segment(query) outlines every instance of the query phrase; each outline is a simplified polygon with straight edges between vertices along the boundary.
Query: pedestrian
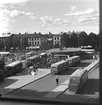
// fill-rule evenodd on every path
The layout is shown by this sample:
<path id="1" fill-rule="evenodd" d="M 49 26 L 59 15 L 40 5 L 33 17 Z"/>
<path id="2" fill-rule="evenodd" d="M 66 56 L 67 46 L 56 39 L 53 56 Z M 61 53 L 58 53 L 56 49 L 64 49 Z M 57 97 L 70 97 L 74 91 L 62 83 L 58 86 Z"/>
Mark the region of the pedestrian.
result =
<path id="1" fill-rule="evenodd" d="M 56 77 L 56 81 L 57 87 L 59 84 L 59 79 L 57 75 Z"/>
<path id="2" fill-rule="evenodd" d="M 36 69 L 34 64 L 33 67 L 33 71 L 36 72 Z"/>

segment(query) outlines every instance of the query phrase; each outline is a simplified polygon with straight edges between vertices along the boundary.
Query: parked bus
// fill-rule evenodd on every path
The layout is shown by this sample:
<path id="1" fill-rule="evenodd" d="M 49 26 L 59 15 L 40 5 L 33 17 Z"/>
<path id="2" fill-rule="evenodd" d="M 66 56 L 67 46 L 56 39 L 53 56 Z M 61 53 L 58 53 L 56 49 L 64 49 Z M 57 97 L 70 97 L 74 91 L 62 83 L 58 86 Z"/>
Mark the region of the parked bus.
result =
<path id="1" fill-rule="evenodd" d="M 41 58 L 40 59 L 40 55 L 37 55 L 27 58 L 27 67 L 31 66 L 35 63 L 39 62 Z"/>
<path id="2" fill-rule="evenodd" d="M 9 52 L 0 52 L 0 55 L 7 56 L 11 53 Z"/>
<path id="3" fill-rule="evenodd" d="M 42 53 L 40 54 L 41 58 L 47 58 L 47 53 Z"/>
<path id="4" fill-rule="evenodd" d="M 26 57 L 27 58 L 35 55 L 35 52 L 33 51 L 31 52 L 25 53 Z"/>
<path id="5" fill-rule="evenodd" d="M 0 83 L 4 78 L 4 67 L 5 63 L 3 59 L 0 59 Z"/>
<path id="6" fill-rule="evenodd" d="M 61 54 L 57 54 L 53 56 L 56 57 L 57 57 L 63 60 L 70 58 L 69 57 L 69 55 Z"/>
<path id="7" fill-rule="evenodd" d="M 51 72 L 59 73 L 63 71 L 68 68 L 68 64 L 65 60 L 61 60 L 61 61 L 55 63 L 51 65 Z"/>
<path id="8" fill-rule="evenodd" d="M 26 69 L 27 65 L 26 66 L 27 61 L 25 60 L 21 60 L 22 65 L 22 69 Z"/>
<path id="9" fill-rule="evenodd" d="M 6 76 L 13 75 L 14 74 L 22 71 L 22 62 L 18 61 L 14 61 L 16 62 L 13 62 L 5 66 L 5 72 Z"/>
<path id="10" fill-rule="evenodd" d="M 70 74 L 69 81 L 69 91 L 76 92 L 80 91 L 80 90 L 86 81 L 87 81 L 88 77 L 88 71 L 84 69 L 77 69 L 71 76 Z"/>
<path id="11" fill-rule="evenodd" d="M 73 66 L 78 63 L 80 63 L 81 60 L 79 56 L 71 56 L 73 57 L 69 57 L 69 58 L 65 60 L 67 61 L 69 66 Z"/>

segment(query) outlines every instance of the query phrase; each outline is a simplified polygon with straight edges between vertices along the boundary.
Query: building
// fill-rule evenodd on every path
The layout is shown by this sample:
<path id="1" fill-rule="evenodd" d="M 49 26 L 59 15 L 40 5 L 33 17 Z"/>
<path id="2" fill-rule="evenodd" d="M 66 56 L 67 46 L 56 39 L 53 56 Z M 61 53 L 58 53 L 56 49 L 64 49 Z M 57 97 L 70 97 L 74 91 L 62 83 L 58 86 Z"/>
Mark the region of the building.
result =
<path id="1" fill-rule="evenodd" d="M 10 43 L 9 43 L 12 36 L 12 34 L 3 34 L 5 35 L 0 35 L 0 49 L 5 49 L 6 50 L 9 45 L 10 47 Z"/>
<path id="2" fill-rule="evenodd" d="M 13 42 L 15 46 L 15 47 L 19 47 L 19 49 L 24 49 L 29 48 L 27 47 L 34 48 L 32 47 L 36 48 L 40 47 L 42 39 L 41 40 L 42 36 L 41 38 L 42 34 L 40 33 L 35 33 L 37 32 L 33 33 L 29 34 L 31 33 L 20 34 L 22 33 L 16 34 L 14 34 L 13 41 Z"/>
<path id="3" fill-rule="evenodd" d="M 12 34 L 5 35 L 1 35 L 0 38 L 0 48 L 3 48 L 4 50 L 5 47 L 9 49 L 12 47 L 14 49 L 16 49 L 23 50 L 31 48 L 29 49 L 35 49 L 44 48 L 46 49 L 54 47 L 58 47 L 62 48 L 63 46 L 63 37 L 61 36 L 65 35 L 63 34 L 66 33 L 66 35 L 69 35 L 71 37 L 73 33 L 74 33 L 78 36 L 79 36 L 81 32 L 76 32 L 72 31 L 74 32 L 66 32 L 62 33 L 64 32 L 56 33 L 58 34 L 53 34 L 50 32 L 46 34 L 42 34 L 39 32 L 40 33 L 33 32 L 35 33 L 28 33 L 20 34 L 22 33 L 16 34 L 14 34 L 10 35 Z"/>
<path id="4" fill-rule="evenodd" d="M 53 35 L 53 45 L 57 45 L 55 44 L 61 45 L 61 38 L 63 34 L 63 32 L 56 34 Z"/>

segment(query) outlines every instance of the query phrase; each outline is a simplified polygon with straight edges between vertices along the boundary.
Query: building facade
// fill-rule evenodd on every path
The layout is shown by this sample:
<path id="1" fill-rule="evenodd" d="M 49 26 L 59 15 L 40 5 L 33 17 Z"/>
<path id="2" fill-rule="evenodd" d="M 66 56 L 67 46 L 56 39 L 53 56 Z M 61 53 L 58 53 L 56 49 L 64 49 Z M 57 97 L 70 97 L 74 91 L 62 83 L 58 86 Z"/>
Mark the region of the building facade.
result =
<path id="1" fill-rule="evenodd" d="M 63 32 L 56 34 L 49 33 L 47 34 L 42 34 L 39 32 L 40 33 L 33 32 L 35 33 L 27 33 L 23 34 L 19 33 L 19 34 L 6 35 L 2 35 L 0 38 L 0 45 L 4 45 L 3 49 L 5 46 L 11 48 L 9 47 L 13 47 L 15 49 L 17 48 L 21 50 L 25 49 L 29 47 L 39 48 L 42 47 L 42 48 L 45 47 L 50 47 L 48 46 L 52 47 L 57 45 L 57 46 L 61 47 L 63 43 L 62 38 L 63 40 L 62 35 L 63 37 Z M 65 33 L 71 36 L 73 33 L 74 32 L 67 32 Z M 79 32 L 75 33 L 78 35 L 81 33 Z"/>
<path id="2" fill-rule="evenodd" d="M 0 35 L 0 49 L 5 49 L 6 50 L 10 45 L 11 44 L 8 42 L 12 42 L 10 40 L 12 36 L 12 34 L 7 34 L 9 35 Z"/>

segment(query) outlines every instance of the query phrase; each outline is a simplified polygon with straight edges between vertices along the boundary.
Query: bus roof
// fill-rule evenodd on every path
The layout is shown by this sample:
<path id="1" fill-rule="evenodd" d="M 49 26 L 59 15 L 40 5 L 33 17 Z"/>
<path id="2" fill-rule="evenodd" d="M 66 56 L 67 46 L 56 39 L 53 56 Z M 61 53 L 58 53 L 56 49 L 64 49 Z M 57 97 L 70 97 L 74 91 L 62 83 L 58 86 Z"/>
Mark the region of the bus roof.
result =
<path id="1" fill-rule="evenodd" d="M 73 76 L 77 77 L 75 76 L 79 77 L 83 76 L 81 75 L 84 75 L 82 74 L 88 70 L 82 69 L 78 69 L 71 75 L 69 76 L 71 77 L 75 77 Z"/>
<path id="2" fill-rule="evenodd" d="M 69 57 L 68 60 L 75 58 L 78 58 L 80 56 L 71 56 L 73 57 Z"/>
<path id="3" fill-rule="evenodd" d="M 27 58 L 30 59 L 34 59 L 41 56 L 37 55 L 34 55 L 34 56 Z"/>
<path id="4" fill-rule="evenodd" d="M 80 51 L 89 52 L 94 52 L 96 50 L 94 49 L 83 49 Z"/>
<path id="5" fill-rule="evenodd" d="M 28 55 L 34 53 L 34 51 L 30 52 L 24 54 Z"/>
<path id="6" fill-rule="evenodd" d="M 10 54 L 10 52 L 0 52 L 1 55 L 5 54 L 4 55 Z"/>
<path id="7" fill-rule="evenodd" d="M 50 66 L 57 66 L 62 63 L 67 62 L 65 60 L 61 60 L 61 61 L 55 63 Z"/>
<path id="8" fill-rule="evenodd" d="M 22 62 L 19 61 L 15 61 L 11 63 L 5 66 L 14 66 Z"/>
<path id="9" fill-rule="evenodd" d="M 70 55 L 62 54 L 57 54 L 55 55 L 53 56 L 68 56 Z"/>
<path id="10" fill-rule="evenodd" d="M 44 55 L 48 53 L 42 53 L 39 55 Z"/>

